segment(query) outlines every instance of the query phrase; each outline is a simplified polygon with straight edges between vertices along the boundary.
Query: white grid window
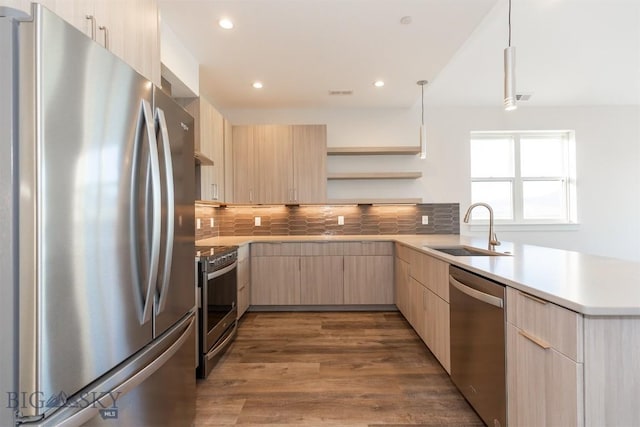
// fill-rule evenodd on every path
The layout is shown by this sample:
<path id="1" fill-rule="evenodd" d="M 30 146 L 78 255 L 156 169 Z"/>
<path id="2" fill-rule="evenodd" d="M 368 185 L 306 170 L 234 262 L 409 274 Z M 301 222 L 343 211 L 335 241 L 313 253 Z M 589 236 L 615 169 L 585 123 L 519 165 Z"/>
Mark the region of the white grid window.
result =
<path id="1" fill-rule="evenodd" d="M 575 205 L 575 153 L 573 131 L 511 131 L 507 132 L 471 132 L 471 194 L 472 202 L 488 202 L 494 209 L 496 223 L 513 224 L 558 224 L 575 223 L 576 218 Z M 488 211 L 476 208 L 473 212 L 472 220 L 488 220 Z"/>

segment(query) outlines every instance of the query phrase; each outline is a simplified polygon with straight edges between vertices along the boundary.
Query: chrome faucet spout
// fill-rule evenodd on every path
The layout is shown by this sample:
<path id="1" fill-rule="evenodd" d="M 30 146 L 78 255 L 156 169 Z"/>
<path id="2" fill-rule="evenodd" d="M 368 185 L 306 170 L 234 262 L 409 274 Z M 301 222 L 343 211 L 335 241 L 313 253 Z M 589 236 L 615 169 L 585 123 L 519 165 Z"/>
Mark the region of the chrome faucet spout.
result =
<path id="1" fill-rule="evenodd" d="M 495 246 L 498 246 L 502 243 L 497 239 L 497 235 L 494 231 L 494 213 L 492 208 L 489 204 L 481 202 L 471 204 L 465 214 L 463 219 L 464 223 L 469 223 L 470 218 L 472 210 L 476 207 L 481 206 L 486 207 L 489 212 L 489 225 L 488 248 L 490 250 L 495 250 Z"/>

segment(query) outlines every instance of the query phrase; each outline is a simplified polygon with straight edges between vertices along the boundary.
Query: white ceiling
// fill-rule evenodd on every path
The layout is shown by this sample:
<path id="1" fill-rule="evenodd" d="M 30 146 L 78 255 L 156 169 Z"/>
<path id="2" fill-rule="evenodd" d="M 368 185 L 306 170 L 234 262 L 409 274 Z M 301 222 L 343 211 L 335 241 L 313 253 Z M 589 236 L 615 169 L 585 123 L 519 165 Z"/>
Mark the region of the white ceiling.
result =
<path id="1" fill-rule="evenodd" d="M 218 1 L 160 0 L 161 20 L 174 31 L 200 64 L 200 91 L 220 108 L 393 107 L 408 107 L 414 104 L 421 91 L 415 81 L 423 79 L 432 81 L 498 0 L 222 0 Z M 225 15 L 235 22 L 234 30 L 226 31 L 218 27 L 217 20 Z M 328 90 L 353 90 L 353 96 L 329 96 Z M 254 80 L 261 80 L 265 87 L 259 91 L 250 87 Z M 382 78 L 387 84 L 378 90 L 371 83 Z M 401 25 L 400 18 L 411 15 L 412 24 Z"/>
<path id="2" fill-rule="evenodd" d="M 519 103 L 526 106 L 640 105 L 640 0 L 512 0 L 512 44 L 516 49 L 516 93 L 532 93 L 530 101 Z M 503 68 L 503 50 L 507 43 L 508 2 L 501 0 L 486 17 L 425 93 L 425 103 L 433 105 L 500 106 L 502 102 Z"/>
<path id="3" fill-rule="evenodd" d="M 222 109 L 240 108 L 409 107 L 419 102 L 420 90 L 415 81 L 426 78 L 425 100 L 428 105 L 483 105 L 500 106 L 502 102 L 502 52 L 507 43 L 507 0 L 159 0 L 162 19 L 178 36 L 200 64 L 200 91 Z M 512 43 L 517 50 L 516 72 L 518 93 L 533 93 L 530 106 L 569 105 L 640 105 L 640 0 L 512 0 Z M 221 30 L 216 23 L 221 16 L 231 17 L 237 27 L 230 31 Z M 328 95 L 328 90 L 354 90 L 354 95 L 337 97 Z M 250 86 L 254 80 L 263 80 L 265 87 L 259 91 Z M 372 84 L 375 79 L 385 79 L 385 87 L 377 90 Z M 412 16 L 411 25 L 400 25 L 401 16 Z"/>

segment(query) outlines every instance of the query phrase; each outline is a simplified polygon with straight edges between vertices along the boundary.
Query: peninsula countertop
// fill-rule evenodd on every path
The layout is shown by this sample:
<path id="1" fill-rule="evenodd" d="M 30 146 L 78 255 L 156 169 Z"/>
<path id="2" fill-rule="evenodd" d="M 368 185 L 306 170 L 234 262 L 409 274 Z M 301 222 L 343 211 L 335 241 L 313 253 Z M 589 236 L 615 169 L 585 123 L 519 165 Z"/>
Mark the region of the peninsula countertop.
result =
<path id="1" fill-rule="evenodd" d="M 195 245 L 241 245 L 260 242 L 315 242 L 338 241 L 387 241 L 400 243 L 513 288 L 518 289 L 582 314 L 592 316 L 640 316 L 640 263 L 585 254 L 577 252 L 516 243 L 504 242 L 496 248 L 496 252 L 509 253 L 503 256 L 453 256 L 430 248 L 430 246 L 449 246 L 464 245 L 486 250 L 487 239 L 456 235 L 310 235 L 300 236 L 284 235 L 279 236 L 227 236 L 210 238 L 197 241 Z"/>

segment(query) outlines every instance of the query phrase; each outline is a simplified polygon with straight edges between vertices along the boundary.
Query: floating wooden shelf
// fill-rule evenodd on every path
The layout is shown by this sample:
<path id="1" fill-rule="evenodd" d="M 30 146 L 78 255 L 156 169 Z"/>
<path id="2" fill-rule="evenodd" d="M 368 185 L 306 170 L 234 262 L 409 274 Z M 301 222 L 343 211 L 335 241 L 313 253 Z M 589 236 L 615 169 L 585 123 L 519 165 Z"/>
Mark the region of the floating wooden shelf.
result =
<path id="1" fill-rule="evenodd" d="M 368 180 L 391 179 L 416 179 L 422 177 L 422 172 L 370 172 L 368 173 L 332 173 L 328 174 L 327 179 L 332 180 Z"/>
<path id="2" fill-rule="evenodd" d="M 422 203 L 422 198 L 396 198 L 392 199 L 382 198 L 377 198 L 375 199 L 331 199 L 327 200 L 327 204 L 338 204 L 336 205 L 345 204 L 386 204 L 390 205 L 405 204 L 417 204 Z"/>
<path id="3" fill-rule="evenodd" d="M 338 155 L 414 155 L 420 153 L 420 146 L 397 146 L 395 147 L 327 147 L 327 155 L 333 156 Z"/>

